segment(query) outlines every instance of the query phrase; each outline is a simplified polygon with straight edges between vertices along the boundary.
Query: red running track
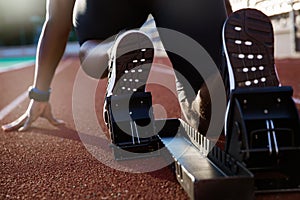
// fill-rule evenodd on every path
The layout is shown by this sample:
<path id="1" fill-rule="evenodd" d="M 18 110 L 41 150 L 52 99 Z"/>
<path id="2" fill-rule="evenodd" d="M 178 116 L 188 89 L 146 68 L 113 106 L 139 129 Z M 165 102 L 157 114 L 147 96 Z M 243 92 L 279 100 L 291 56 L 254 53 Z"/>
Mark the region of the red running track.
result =
<path id="1" fill-rule="evenodd" d="M 91 115 L 83 108 L 90 105 L 82 105 L 76 109 L 78 113 L 73 113 L 72 104 L 76 100 L 72 99 L 75 80 L 81 82 L 76 76 L 80 70 L 79 60 L 73 56 L 62 60 L 58 69 L 59 73 L 55 77 L 52 86 L 53 92 L 50 100 L 56 117 L 64 120 L 67 125 L 60 127 L 54 127 L 50 125 L 43 119 L 38 119 L 30 130 L 22 133 L 16 132 L 0 132 L 0 199 L 122 199 L 188 199 L 187 195 L 177 182 L 171 167 L 167 166 L 153 171 L 141 173 L 132 173 L 127 171 L 138 169 L 137 165 L 144 162 L 153 163 L 153 168 L 155 164 L 164 162 L 163 158 L 143 159 L 139 161 L 125 161 L 119 170 L 113 169 L 119 164 L 112 160 L 111 152 L 108 147 L 109 141 L 104 133 L 105 127 L 102 122 L 102 106 L 105 90 L 106 80 L 99 81 L 84 77 L 90 85 L 87 85 L 82 93 L 82 98 L 95 83 L 97 87 L 95 98 L 96 104 L 94 110 L 100 125 L 94 127 L 89 124 Z M 174 92 L 174 78 L 169 67 L 161 66 L 153 71 L 150 79 L 154 82 L 160 81 L 160 85 L 150 84 L 148 88 L 152 93 L 155 106 L 155 116 L 159 118 L 180 116 Z M 33 67 L 21 69 L 0 74 L 0 111 L 25 91 L 32 82 L 33 74 Z M 295 92 L 294 97 L 300 99 L 300 83 L 297 79 L 300 75 L 300 60 L 278 60 L 277 65 L 279 76 L 283 85 L 293 85 Z M 29 102 L 26 98 L 14 106 L 0 121 L 1 125 L 9 122 L 15 119 L 25 111 Z M 300 193 L 257 195 L 257 199 L 300 199 Z M 74 115 L 81 117 L 83 121 L 88 122 L 82 126 L 88 132 L 80 134 L 74 122 Z M 101 161 L 90 153 L 94 147 L 99 148 L 100 145 L 104 153 L 100 155 Z M 81 138 L 85 138 L 85 142 L 82 142 Z"/>

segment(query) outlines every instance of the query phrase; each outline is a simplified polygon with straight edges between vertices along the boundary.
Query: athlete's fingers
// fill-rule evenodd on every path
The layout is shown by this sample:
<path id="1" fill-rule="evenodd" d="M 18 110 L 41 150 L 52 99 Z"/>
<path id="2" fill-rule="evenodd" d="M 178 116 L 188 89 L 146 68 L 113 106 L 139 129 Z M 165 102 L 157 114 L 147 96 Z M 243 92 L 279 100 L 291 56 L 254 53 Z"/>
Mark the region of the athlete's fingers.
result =
<path id="1" fill-rule="evenodd" d="M 28 130 L 33 122 L 37 120 L 36 119 L 42 115 L 43 111 L 46 106 L 46 104 L 38 102 L 31 101 L 30 105 L 27 112 L 28 117 L 27 118 L 24 124 L 21 128 L 18 129 L 18 131 L 24 131 Z"/>
<path id="2" fill-rule="evenodd" d="M 27 117 L 27 118 L 23 126 L 18 129 L 18 131 L 23 132 L 23 131 L 27 131 L 31 126 L 33 122 L 37 119 L 39 115 L 34 115 L 36 116 L 31 116 Z"/>
<path id="3" fill-rule="evenodd" d="M 25 120 L 26 122 L 27 117 L 27 113 L 24 113 L 24 114 L 14 121 L 8 124 L 2 125 L 2 129 L 5 131 L 13 131 L 19 129 L 22 125 L 23 127 Z"/>
<path id="4" fill-rule="evenodd" d="M 54 118 L 54 117 L 51 110 L 51 106 L 49 103 L 45 108 L 43 113 L 42 116 L 43 117 L 47 119 L 52 125 L 56 126 L 65 124 L 66 123 L 62 120 L 61 120 Z"/>
<path id="5" fill-rule="evenodd" d="M 45 117 L 51 124 L 55 126 L 64 125 L 65 123 L 63 120 L 57 119 L 52 116 L 53 117 Z"/>

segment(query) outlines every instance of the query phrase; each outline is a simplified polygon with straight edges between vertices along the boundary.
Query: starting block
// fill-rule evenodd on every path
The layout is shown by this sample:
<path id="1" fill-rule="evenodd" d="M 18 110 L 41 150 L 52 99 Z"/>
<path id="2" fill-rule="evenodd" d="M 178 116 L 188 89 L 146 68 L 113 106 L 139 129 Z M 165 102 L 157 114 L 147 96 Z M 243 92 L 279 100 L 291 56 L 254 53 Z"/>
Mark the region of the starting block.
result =
<path id="1" fill-rule="evenodd" d="M 298 112 L 292 98 L 293 91 L 291 87 L 286 86 L 284 87 L 244 88 L 238 88 L 232 91 L 228 109 L 226 127 L 226 144 L 225 151 L 237 160 L 245 165 L 254 175 L 256 183 L 256 187 L 258 191 L 273 190 L 275 191 L 285 189 L 299 189 L 300 181 L 300 173 L 298 172 L 300 168 L 299 162 L 296 161 L 300 154 L 300 132 Z"/>
<path id="2" fill-rule="evenodd" d="M 292 87 L 271 87 L 269 88 L 239 88 L 233 91 L 227 115 L 226 134 L 226 144 L 225 149 L 216 146 L 207 138 L 194 129 L 181 119 L 154 120 L 151 93 L 145 92 L 136 92 L 130 95 L 111 96 L 107 99 L 109 123 L 109 127 L 115 159 L 120 160 L 139 158 L 147 156 L 158 156 L 161 148 L 165 146 L 174 162 L 174 172 L 179 183 L 187 193 L 191 199 L 209 198 L 218 199 L 254 199 L 255 193 L 265 192 L 294 191 L 300 191 L 300 180 L 299 165 L 297 159 L 300 153 L 299 134 L 300 134 L 299 119 L 292 97 Z M 155 127 L 159 127 L 158 134 Z"/>
<path id="3" fill-rule="evenodd" d="M 107 98 L 108 114 L 109 130 L 111 138 L 114 155 L 116 160 L 128 159 L 138 157 L 144 155 L 148 155 L 146 153 L 153 152 L 152 156 L 158 153 L 159 145 L 159 140 L 156 134 L 155 130 L 153 113 L 152 106 L 152 96 L 150 92 L 134 92 L 134 93 L 122 95 L 114 95 Z"/>

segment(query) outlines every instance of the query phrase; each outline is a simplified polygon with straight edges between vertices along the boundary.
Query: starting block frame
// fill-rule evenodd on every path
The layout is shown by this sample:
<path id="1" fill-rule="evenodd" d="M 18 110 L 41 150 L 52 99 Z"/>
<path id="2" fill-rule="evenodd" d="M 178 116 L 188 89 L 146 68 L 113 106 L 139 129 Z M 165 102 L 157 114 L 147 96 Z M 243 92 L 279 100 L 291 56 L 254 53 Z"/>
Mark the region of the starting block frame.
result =
<path id="1" fill-rule="evenodd" d="M 141 155 L 145 156 L 145 153 L 149 153 L 149 156 L 159 155 L 158 149 L 160 148 L 160 141 L 155 132 L 154 119 L 152 108 L 152 96 L 150 92 L 133 92 L 135 93 L 111 96 L 106 98 L 108 110 L 108 115 L 109 131 L 111 138 L 112 144 L 111 146 L 116 160 L 123 160 L 135 158 L 139 158 Z"/>
<path id="2" fill-rule="evenodd" d="M 300 172 L 299 174 L 300 164 L 295 161 L 300 154 L 300 129 L 298 113 L 292 98 L 293 91 L 291 87 L 286 86 L 284 87 L 248 88 L 241 88 L 233 91 L 232 94 L 227 117 L 227 125 L 226 144 L 225 151 L 236 159 L 244 164 L 255 176 L 255 183 L 258 191 L 265 191 L 298 190 L 300 185 Z"/>

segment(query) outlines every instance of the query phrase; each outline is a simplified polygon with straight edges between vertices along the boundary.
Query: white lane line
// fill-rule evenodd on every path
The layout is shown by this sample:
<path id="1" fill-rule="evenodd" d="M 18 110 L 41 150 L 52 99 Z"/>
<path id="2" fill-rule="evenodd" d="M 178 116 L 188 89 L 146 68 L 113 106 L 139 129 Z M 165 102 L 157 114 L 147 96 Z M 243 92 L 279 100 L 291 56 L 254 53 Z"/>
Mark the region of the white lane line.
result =
<path id="1" fill-rule="evenodd" d="M 6 106 L 0 111 L 0 120 L 4 119 L 9 113 L 13 110 L 28 97 L 28 93 L 29 92 L 25 91 L 10 103 Z M 56 72 L 56 76 L 58 74 L 68 67 L 74 61 L 71 59 L 69 59 L 65 61 L 59 67 Z"/>
<path id="2" fill-rule="evenodd" d="M 20 63 L 19 63 L 11 66 L 2 68 L 0 69 L 0 73 L 2 73 L 11 71 L 19 69 L 27 68 L 28 67 L 32 67 L 34 65 L 35 61 L 28 61 Z"/>
<path id="3" fill-rule="evenodd" d="M 28 93 L 29 92 L 25 91 L 9 104 L 0 111 L 0 120 L 1 120 L 9 114 L 13 109 L 27 98 L 28 94 Z"/>

